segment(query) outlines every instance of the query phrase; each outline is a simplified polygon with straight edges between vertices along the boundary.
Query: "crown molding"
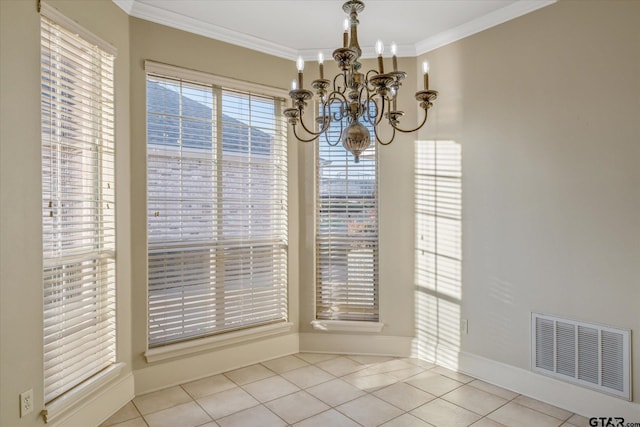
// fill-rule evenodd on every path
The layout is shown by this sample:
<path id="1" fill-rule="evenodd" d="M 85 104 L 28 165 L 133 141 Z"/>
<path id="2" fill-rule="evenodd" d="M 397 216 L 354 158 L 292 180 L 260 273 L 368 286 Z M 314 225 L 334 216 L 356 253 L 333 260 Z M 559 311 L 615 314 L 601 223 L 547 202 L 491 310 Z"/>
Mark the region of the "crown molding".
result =
<path id="1" fill-rule="evenodd" d="M 316 59 L 319 50 L 326 51 L 331 49 L 308 49 L 298 50 L 252 36 L 234 31 L 177 13 L 165 10 L 154 5 L 134 0 L 111 0 L 129 15 L 135 17 L 189 32 L 289 60 L 294 60 L 301 55 L 305 60 L 312 61 Z M 415 57 L 523 15 L 552 4 L 558 0 L 519 0 L 517 2 L 476 19 L 418 42 L 414 45 L 398 45 L 398 57 Z M 363 46 L 362 51 L 362 58 L 376 58 L 373 46 Z"/>
<path id="2" fill-rule="evenodd" d="M 267 54 L 287 59 L 294 60 L 298 57 L 298 51 L 269 41 L 245 34 L 234 31 L 209 23 L 157 7 L 153 5 L 132 0 L 112 0 L 121 8 L 131 16 L 203 36 L 228 43 L 254 50 Z M 127 7 L 131 10 L 127 12 Z"/>
<path id="3" fill-rule="evenodd" d="M 547 6 L 556 2 L 558 0 L 521 0 L 506 7 L 494 11 L 479 18 L 473 20 L 454 28 L 440 33 L 419 42 L 415 46 L 416 54 L 420 55 L 431 51 L 464 38 L 521 16 Z"/>
<path id="4" fill-rule="evenodd" d="M 130 16 L 135 3 L 135 0 L 111 0 L 126 13 Z"/>

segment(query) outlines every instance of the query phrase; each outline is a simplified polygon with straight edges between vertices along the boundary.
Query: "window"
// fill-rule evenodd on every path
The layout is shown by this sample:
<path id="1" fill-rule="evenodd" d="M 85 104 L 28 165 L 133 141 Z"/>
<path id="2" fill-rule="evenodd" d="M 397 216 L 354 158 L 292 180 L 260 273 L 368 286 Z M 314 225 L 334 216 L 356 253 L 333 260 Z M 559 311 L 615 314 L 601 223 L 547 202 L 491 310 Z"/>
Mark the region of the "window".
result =
<path id="1" fill-rule="evenodd" d="M 149 73 L 147 77 L 147 182 L 148 214 L 148 319 L 149 348 L 249 327 L 285 321 L 287 317 L 287 174 L 286 129 L 281 113 L 282 99 L 221 87 L 210 82 L 194 81 Z"/>
<path id="2" fill-rule="evenodd" d="M 44 336 L 44 395 L 47 404 L 113 365 L 115 360 L 115 265 L 114 156 L 114 55 L 79 36 L 76 28 L 71 31 L 42 15 L 41 22 L 41 115 L 42 137 L 43 243 Z"/>
<path id="3" fill-rule="evenodd" d="M 378 236 L 377 181 L 377 153 L 375 140 L 362 155 L 359 163 L 355 163 L 351 154 L 345 150 L 339 142 L 340 124 L 335 122 L 328 131 L 328 138 L 320 137 L 317 156 L 316 245 L 316 318 L 322 320 L 347 320 L 376 322 L 378 318 Z M 368 126 L 372 136 L 374 130 Z"/>

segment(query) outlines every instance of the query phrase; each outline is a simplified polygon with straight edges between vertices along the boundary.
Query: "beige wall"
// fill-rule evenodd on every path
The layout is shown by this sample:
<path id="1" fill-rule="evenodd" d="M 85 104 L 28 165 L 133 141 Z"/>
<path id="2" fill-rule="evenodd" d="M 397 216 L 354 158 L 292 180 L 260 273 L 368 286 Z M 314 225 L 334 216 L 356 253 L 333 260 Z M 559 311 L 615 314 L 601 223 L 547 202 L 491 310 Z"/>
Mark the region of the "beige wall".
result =
<path id="1" fill-rule="evenodd" d="M 449 139 L 463 145 L 463 281 L 460 317 L 469 319 L 469 334 L 460 336 L 458 350 L 526 370 L 529 365 L 529 317 L 532 310 L 639 330 L 640 212 L 640 120 L 640 59 L 639 2 L 614 0 L 606 2 L 561 2 L 417 58 L 401 58 L 401 68 L 417 76 L 423 56 L 431 60 L 431 86 L 441 92 L 427 129 L 419 134 L 420 139 Z M 415 135 L 401 136 L 390 146 L 380 148 L 380 281 L 382 334 L 366 336 L 315 333 L 308 324 L 313 318 L 313 198 L 309 180 L 313 175 L 313 145 L 290 141 L 290 312 L 294 327 L 291 334 L 165 362 L 147 364 L 142 356 L 146 348 L 145 98 L 143 61 L 147 59 L 286 89 L 294 75 L 293 62 L 128 17 L 110 1 L 49 0 L 52 5 L 119 48 L 116 72 L 119 358 L 135 371 L 138 393 L 217 371 L 234 362 L 236 366 L 297 349 L 297 330 L 307 338 L 300 340 L 335 351 L 357 347 L 364 351 L 379 351 L 409 341 L 415 332 L 413 157 Z M 37 406 L 42 403 L 41 308 L 41 261 L 39 17 L 33 0 L 0 0 L 0 281 L 0 426 L 30 426 L 42 423 L 36 413 L 22 420 L 18 418 L 17 395 L 33 387 Z M 408 123 L 417 121 L 412 95 L 421 84 L 420 76 L 404 84 L 401 102 Z M 450 332 L 451 325 L 435 325 L 433 336 Z M 640 373 L 634 372 L 636 397 L 640 391 Z M 632 356 L 636 368 L 640 359 L 637 342 Z M 313 80 L 313 67 L 309 67 L 305 81 Z"/>
<path id="2" fill-rule="evenodd" d="M 0 425 L 18 425 L 18 394 L 33 387 L 35 402 L 43 402 L 42 350 L 42 309 L 41 272 L 38 267 L 42 264 L 41 251 L 36 250 L 41 246 L 40 144 L 39 111 L 40 96 L 39 55 L 39 16 L 35 10 L 35 2 L 0 2 L 0 61 L 2 65 L 0 85 L 0 186 L 0 280 Z M 20 49 L 12 49 L 9 40 L 21 40 Z M 36 418 L 34 414 L 23 426 L 33 424 Z"/>
<path id="3" fill-rule="evenodd" d="M 462 143 L 463 162 L 463 276 L 461 317 L 469 320 L 469 335 L 462 335 L 460 350 L 523 369 L 529 369 L 530 312 L 534 311 L 640 331 L 640 140 L 640 25 L 640 1 L 561 1 L 553 5 L 424 55 L 432 64 L 431 83 L 441 94 L 436 108 L 439 126 L 420 134 L 423 139 L 450 139 Z M 635 338 L 633 353 L 635 402 L 640 401 L 640 346 Z"/>
<path id="4" fill-rule="evenodd" d="M 298 307 L 298 190 L 296 177 L 298 173 L 298 152 L 296 143 L 291 141 L 289 147 L 289 207 L 289 314 L 294 326 L 288 337 L 269 338 L 244 346 L 237 346 L 167 361 L 148 364 L 143 357 L 147 341 L 147 321 L 146 317 L 147 297 L 146 212 L 146 103 L 144 60 L 150 60 L 244 81 L 252 82 L 286 90 L 296 71 L 293 61 L 282 59 L 132 17 L 131 22 L 131 127 L 132 147 L 131 151 L 132 173 L 131 199 L 132 221 L 133 306 L 137 308 L 133 311 L 132 331 L 133 335 L 133 366 L 136 371 L 136 392 L 140 393 L 212 374 L 218 372 L 297 351 Z"/>
<path id="5" fill-rule="evenodd" d="M 0 94 L 0 319 L 0 425 L 12 427 L 38 425 L 43 423 L 38 411 L 43 408 L 42 342 L 41 201 L 40 110 L 40 20 L 36 1 L 2 0 L 0 4 L 0 61 L 1 65 Z M 118 333 L 118 359 L 128 364 L 124 376 L 130 371 L 130 271 L 129 156 L 129 40 L 127 15 L 109 0 L 86 2 L 51 0 L 48 3 L 113 45 L 118 49 L 115 74 L 116 84 L 116 207 L 117 233 Z M 36 411 L 22 419 L 19 418 L 18 394 L 33 388 Z M 110 412 L 113 401 L 109 396 L 103 396 L 102 410 Z M 97 411 L 97 416 L 108 416 Z"/>

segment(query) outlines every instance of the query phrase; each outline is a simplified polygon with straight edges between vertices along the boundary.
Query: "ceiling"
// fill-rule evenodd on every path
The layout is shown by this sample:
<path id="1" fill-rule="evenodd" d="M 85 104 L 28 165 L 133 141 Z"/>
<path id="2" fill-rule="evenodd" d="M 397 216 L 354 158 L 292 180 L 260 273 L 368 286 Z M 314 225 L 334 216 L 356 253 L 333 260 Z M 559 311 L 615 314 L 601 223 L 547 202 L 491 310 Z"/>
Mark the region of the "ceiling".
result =
<path id="1" fill-rule="evenodd" d="M 336 47 L 341 47 L 343 22 L 346 15 L 342 9 L 343 0 L 113 0 L 119 7 L 132 16 L 289 59 L 294 59 L 299 55 L 306 59 L 313 59 L 321 49 L 327 58 Z M 388 48 L 391 42 L 398 43 L 398 56 L 416 56 L 553 3 L 556 0 L 367 0 L 365 9 L 359 16 L 358 37 L 363 50 L 363 57 L 373 57 L 375 40 L 381 39 Z"/>

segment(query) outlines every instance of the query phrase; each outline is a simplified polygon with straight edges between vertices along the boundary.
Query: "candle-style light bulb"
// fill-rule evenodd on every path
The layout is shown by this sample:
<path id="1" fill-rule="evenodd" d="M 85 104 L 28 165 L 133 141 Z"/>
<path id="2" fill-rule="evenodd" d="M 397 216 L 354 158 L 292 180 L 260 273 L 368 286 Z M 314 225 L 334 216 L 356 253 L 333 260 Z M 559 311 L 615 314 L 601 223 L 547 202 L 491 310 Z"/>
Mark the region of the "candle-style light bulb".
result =
<path id="1" fill-rule="evenodd" d="M 319 52 L 318 54 L 319 72 L 321 81 L 323 78 L 324 80 L 324 69 L 323 65 L 324 57 L 322 52 Z"/>
<path id="2" fill-rule="evenodd" d="M 384 46 L 382 41 L 378 39 L 375 45 L 375 50 L 378 56 L 378 66 L 379 72 L 380 74 L 384 74 L 384 65 L 383 61 L 382 54 L 384 51 Z"/>
<path id="3" fill-rule="evenodd" d="M 393 71 L 397 71 L 397 44 L 394 42 L 392 42 L 390 49 L 391 49 L 393 66 Z"/>
<path id="4" fill-rule="evenodd" d="M 423 72 L 424 76 L 424 90 L 428 90 L 429 88 L 429 76 L 428 71 L 429 73 L 429 65 L 427 61 L 424 61 L 422 65 Z"/>
<path id="5" fill-rule="evenodd" d="M 299 56 L 296 62 L 296 66 L 298 71 L 298 85 L 299 89 L 303 89 L 303 76 L 304 62 L 301 56 Z"/>
<path id="6" fill-rule="evenodd" d="M 348 34 L 350 23 L 349 19 L 347 18 L 346 17 L 343 23 L 344 32 L 343 35 L 343 47 L 346 48 L 348 47 L 348 40 L 349 34 Z"/>

